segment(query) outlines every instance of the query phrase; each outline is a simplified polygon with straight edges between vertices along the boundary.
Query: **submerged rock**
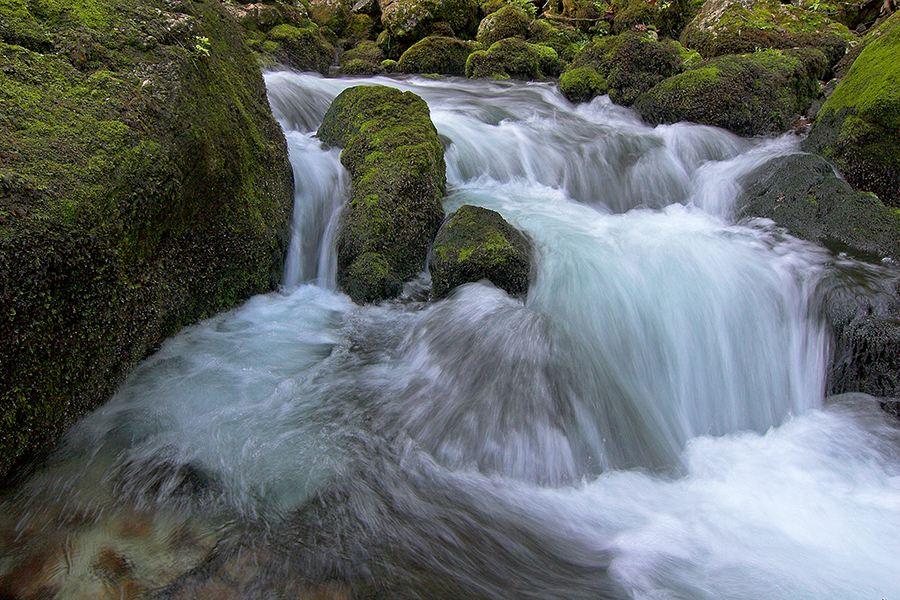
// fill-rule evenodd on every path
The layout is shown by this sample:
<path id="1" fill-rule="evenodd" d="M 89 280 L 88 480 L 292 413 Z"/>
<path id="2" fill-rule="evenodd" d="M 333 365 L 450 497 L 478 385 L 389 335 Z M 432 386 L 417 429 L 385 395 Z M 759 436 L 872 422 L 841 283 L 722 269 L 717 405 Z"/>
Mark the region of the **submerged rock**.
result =
<path id="1" fill-rule="evenodd" d="M 503 219 L 498 212 L 466 204 L 448 218 L 441 227 L 434 241 L 430 266 L 432 276 L 433 294 L 436 298 L 443 298 L 454 288 L 462 284 L 487 279 L 512 296 L 523 296 L 528 292 L 531 246 L 527 238 Z"/>
<path id="2" fill-rule="evenodd" d="M 445 167 L 441 142 L 430 119 L 428 105 L 415 94 L 381 86 L 356 86 L 343 91 L 330 105 L 317 134 L 323 142 L 344 147 L 340 161 L 350 172 L 352 179 L 350 200 L 342 212 L 337 242 L 338 264 L 338 284 L 356 303 L 373 302 L 397 296 L 403 284 L 424 268 L 428 248 L 443 219 L 442 197 L 445 186 Z"/>
<path id="3" fill-rule="evenodd" d="M 896 13 L 882 24 L 877 31 L 872 32 L 872 40 L 854 62 L 845 78 L 839 84 L 816 115 L 816 119 L 804 148 L 822 155 L 834 164 L 854 187 L 876 193 L 888 205 L 900 207 L 900 63 L 897 59 L 900 54 L 900 13 Z"/>
<path id="4" fill-rule="evenodd" d="M 795 118 L 819 92 L 818 79 L 824 67 L 823 58 L 816 50 L 810 52 L 768 50 L 749 54 L 724 56 L 704 61 L 700 66 L 661 81 L 636 101 L 634 107 L 649 124 L 688 121 L 725 128 L 740 135 L 755 135 L 777 133 L 787 130 Z"/>
<path id="5" fill-rule="evenodd" d="M 239 30 L 218 3 L 179 3 L 123 1 L 37 4 L 14 0 L 0 5 L 0 190 L 0 474 L 6 473 L 20 455 L 45 448 L 82 414 L 108 399 L 130 368 L 183 326 L 232 307 L 252 295 L 274 289 L 279 281 L 293 194 L 285 140 L 270 111 L 260 71 Z"/>

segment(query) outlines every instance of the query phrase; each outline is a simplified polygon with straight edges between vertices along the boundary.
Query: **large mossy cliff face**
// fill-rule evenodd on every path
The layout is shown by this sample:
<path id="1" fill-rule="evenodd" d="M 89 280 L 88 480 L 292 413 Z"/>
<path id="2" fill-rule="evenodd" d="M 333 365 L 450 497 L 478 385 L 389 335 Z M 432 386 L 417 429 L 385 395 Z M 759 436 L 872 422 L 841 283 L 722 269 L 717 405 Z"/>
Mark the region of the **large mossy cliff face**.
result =
<path id="1" fill-rule="evenodd" d="M 404 283 L 425 268 L 427 251 L 442 222 L 444 214 L 441 202 L 445 187 L 445 166 L 442 146 L 426 103 L 413 93 L 382 86 L 356 86 L 343 91 L 330 105 L 317 134 L 324 143 L 343 147 L 341 161 L 351 174 L 351 198 L 342 213 L 337 243 L 339 286 L 358 302 L 372 302 L 396 296 Z"/>
<path id="2" fill-rule="evenodd" d="M 0 0 L 0 437 L 0 475 L 7 473 L 19 457 L 44 449 L 78 417 L 108 398 L 129 368 L 183 326 L 236 305 L 250 295 L 272 289 L 278 282 L 292 198 L 291 174 L 283 135 L 271 115 L 259 69 L 242 38 L 217 1 Z"/>

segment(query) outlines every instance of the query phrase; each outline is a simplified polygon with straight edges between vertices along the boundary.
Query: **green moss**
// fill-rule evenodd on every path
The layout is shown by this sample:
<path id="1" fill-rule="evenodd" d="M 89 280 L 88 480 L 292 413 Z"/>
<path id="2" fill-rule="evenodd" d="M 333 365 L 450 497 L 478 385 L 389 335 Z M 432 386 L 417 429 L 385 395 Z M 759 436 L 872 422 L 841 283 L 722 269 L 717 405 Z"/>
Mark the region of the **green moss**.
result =
<path id="1" fill-rule="evenodd" d="M 520 79 L 541 79 L 558 75 L 562 65 L 555 51 L 550 47 L 528 43 L 516 38 L 506 38 L 495 43 L 486 50 L 476 51 L 469 55 L 466 65 L 466 75 L 471 78 L 490 77 L 508 77 Z"/>
<path id="2" fill-rule="evenodd" d="M 688 121 L 723 127 L 741 135 L 756 135 L 783 131 L 818 91 L 816 77 L 810 74 L 801 60 L 792 54 L 773 50 L 750 54 L 720 57 L 706 62 L 699 68 L 687 71 L 660 82 L 635 103 L 635 107 L 650 123 Z"/>
<path id="3" fill-rule="evenodd" d="M 340 158 L 352 176 L 351 202 L 343 213 L 338 238 L 338 283 L 358 303 L 388 298 L 397 292 L 400 283 L 413 277 L 423 266 L 427 249 L 443 218 L 441 202 L 445 184 L 445 169 L 441 142 L 431 121 L 427 105 L 415 94 L 381 86 L 357 86 L 343 91 L 331 105 L 317 134 L 326 143 L 345 147 Z M 380 284 L 356 282 L 351 267 L 359 257 L 368 253 L 377 253 L 385 259 L 389 267 Z M 367 276 L 380 271 L 366 269 Z"/>
<path id="4" fill-rule="evenodd" d="M 483 208 L 465 205 L 450 217 L 442 226 L 435 239 L 430 267 L 432 275 L 434 297 L 443 298 L 455 287 L 464 283 L 487 279 L 514 296 L 521 296 L 527 293 L 529 275 L 531 246 L 528 240 L 497 213 Z"/>
<path id="5" fill-rule="evenodd" d="M 417 73 L 428 74 L 432 73 L 448 75 L 464 75 L 467 57 L 474 50 L 474 44 L 456 39 L 439 36 L 432 36 L 419 41 L 404 52 L 398 63 L 397 70 L 403 73 Z"/>
<path id="6" fill-rule="evenodd" d="M 278 48 L 273 54 L 276 59 L 286 65 L 299 70 L 312 70 L 327 74 L 334 58 L 335 52 L 334 47 L 327 41 L 322 29 L 315 26 L 300 28 L 287 24 L 281 24 L 271 29 L 267 35 L 267 40 L 278 43 Z"/>
<path id="7" fill-rule="evenodd" d="M 214 4 L 193 3 L 181 22 L 190 24 L 190 31 L 179 33 L 159 19 L 156 2 L 23 2 L 0 0 L 0 24 L 19 19 L 48 40 L 29 47 L 18 42 L 39 40 L 4 25 L 0 30 L 0 275 L 0 417 L 0 474 L 22 454 L 41 449 L 87 410 L 106 400 L 129 368 L 182 326 L 233 306 L 251 294 L 273 289 L 279 275 L 292 194 L 284 139 L 270 113 L 259 71 L 233 25 Z M 208 54 L 196 51 L 196 40 L 206 38 Z"/>
<path id="8" fill-rule="evenodd" d="M 396 44 L 406 47 L 430 35 L 456 36 L 462 38 L 469 38 L 473 35 L 478 24 L 479 5 L 477 0 L 396 0 L 382 6 L 382 24 Z"/>
<path id="9" fill-rule="evenodd" d="M 559 83 L 560 92 L 571 102 L 575 103 L 582 102 L 586 102 L 599 95 L 604 95 L 607 91 L 607 84 L 605 79 L 592 67 L 579 67 L 566 72 L 561 77 Z"/>
<path id="10" fill-rule="evenodd" d="M 520 7 L 513 5 L 508 5 L 488 15 L 480 22 L 476 38 L 478 42 L 488 47 L 499 40 L 510 37 L 520 37 L 524 38 L 533 19 Z"/>

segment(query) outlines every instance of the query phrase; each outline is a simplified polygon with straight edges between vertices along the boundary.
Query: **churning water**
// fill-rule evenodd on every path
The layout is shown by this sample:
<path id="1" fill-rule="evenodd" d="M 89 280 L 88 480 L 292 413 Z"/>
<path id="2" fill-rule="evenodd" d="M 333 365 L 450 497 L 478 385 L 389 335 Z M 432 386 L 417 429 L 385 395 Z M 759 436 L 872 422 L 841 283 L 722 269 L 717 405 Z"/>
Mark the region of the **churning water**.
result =
<path id="1" fill-rule="evenodd" d="M 449 212 L 466 203 L 494 209 L 532 238 L 536 252 L 531 287 L 524 303 L 483 282 L 464 285 L 445 301 L 426 303 L 427 275 L 410 285 L 402 300 L 361 308 L 335 290 L 334 227 L 350 186 L 335 149 L 322 148 L 313 134 L 332 99 L 347 86 L 373 82 L 271 72 L 266 78 L 271 104 L 288 138 L 296 183 L 293 235 L 282 293 L 266 295 L 180 333 L 137 369 L 113 400 L 73 429 L 55 460 L 6 506 L 15 536 L 70 545 L 49 577 L 62 597 L 84 597 L 93 580 L 106 577 L 108 591 L 126 576 L 166 598 L 366 597 L 373 598 L 900 599 L 900 466 L 897 429 L 882 418 L 873 399 L 861 395 L 823 402 L 829 338 L 818 308 L 836 259 L 818 247 L 789 237 L 768 222 L 734 223 L 731 214 L 739 177 L 771 158 L 797 151 L 794 139 L 746 140 L 716 129 L 684 124 L 648 128 L 630 112 L 602 98 L 574 108 L 546 84 L 384 79 L 375 82 L 415 91 L 427 101 L 446 150 Z M 16 568 L 29 552 L 18 547 L 0 560 L 0 576 Z M 122 520 L 149 521 L 140 551 Z M 108 531 L 87 541 L 84 522 Z"/>

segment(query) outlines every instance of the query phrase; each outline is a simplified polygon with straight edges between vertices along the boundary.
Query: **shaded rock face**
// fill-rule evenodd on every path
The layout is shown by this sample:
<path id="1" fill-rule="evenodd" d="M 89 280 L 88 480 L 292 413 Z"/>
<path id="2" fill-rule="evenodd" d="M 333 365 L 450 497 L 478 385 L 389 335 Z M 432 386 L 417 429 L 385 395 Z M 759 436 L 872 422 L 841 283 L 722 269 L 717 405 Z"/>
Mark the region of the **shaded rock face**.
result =
<path id="1" fill-rule="evenodd" d="M 344 147 L 340 160 L 351 174 L 351 197 L 341 216 L 337 245 L 338 261 L 338 284 L 356 303 L 373 302 L 394 297 L 401 291 L 402 284 L 424 268 L 427 251 L 443 219 L 442 198 L 445 186 L 445 166 L 442 146 L 426 103 L 415 94 L 381 86 L 356 86 L 343 91 L 329 108 L 317 133 L 324 143 Z"/>
<path id="2" fill-rule="evenodd" d="M 576 55 L 570 66 L 570 71 L 578 71 L 561 79 L 561 88 L 571 101 L 585 101 L 600 93 L 608 93 L 613 101 L 629 107 L 640 94 L 647 91 L 664 79 L 679 73 L 684 59 L 679 45 L 669 40 L 661 42 L 646 34 L 628 32 L 619 36 L 603 38 L 587 46 Z M 592 69 L 597 76 L 592 76 L 582 69 Z"/>
<path id="3" fill-rule="evenodd" d="M 432 277 L 432 292 L 435 298 L 445 297 L 450 291 L 461 284 L 486 279 L 512 296 L 523 296 L 527 293 L 529 280 L 531 245 L 527 238 L 503 219 L 499 213 L 479 207 L 464 205 L 444 222 L 434 241 L 430 265 Z"/>
<path id="4" fill-rule="evenodd" d="M 725 128 L 740 135 L 758 135 L 782 132 L 788 129 L 794 119 L 818 93 L 818 79 L 823 67 L 820 53 L 770 50 L 751 54 L 726 56 L 705 61 L 698 67 L 661 81 L 635 102 L 634 107 L 649 124 L 688 121 Z"/>
<path id="5" fill-rule="evenodd" d="M 217 3 L 175 3 L 84 1 L 76 4 L 11 1 L 0 4 L 0 140 L 0 366 L 0 473 L 6 473 L 18 456 L 45 448 L 79 416 L 106 400 L 130 368 L 183 326 L 232 307 L 252 295 L 273 289 L 279 281 L 292 200 L 292 180 L 284 138 L 270 111 L 258 67 L 238 29 Z"/>
<path id="6" fill-rule="evenodd" d="M 900 397 L 900 297 L 897 293 L 900 274 L 886 286 L 877 284 L 887 279 L 880 264 L 882 257 L 897 258 L 900 254 L 900 212 L 886 207 L 874 195 L 856 191 L 835 175 L 830 165 L 820 157 L 812 155 L 794 155 L 770 161 L 742 179 L 744 190 L 737 204 L 737 218 L 762 217 L 771 219 L 797 237 L 821 243 L 835 252 L 845 252 L 878 265 L 871 272 L 836 261 L 833 273 L 821 285 L 825 286 L 823 314 L 834 334 L 832 363 L 827 382 L 828 393 L 862 392 L 878 397 Z"/>
<path id="7" fill-rule="evenodd" d="M 394 39 L 402 44 L 411 44 L 433 33 L 437 33 L 436 28 L 441 29 L 440 35 L 452 34 L 460 37 L 473 33 L 478 23 L 479 5 L 476 0 L 383 0 L 382 5 L 382 24 Z"/>
<path id="8" fill-rule="evenodd" d="M 870 34 L 870 41 L 816 115 L 816 120 L 803 149 L 821 154 L 833 163 L 854 187 L 876 193 L 886 204 L 900 208 L 900 63 L 897 59 L 900 54 L 900 13 L 896 13 Z"/>
<path id="9" fill-rule="evenodd" d="M 832 65 L 842 57 L 853 37 L 845 25 L 830 20 L 825 11 L 817 12 L 775 0 L 707 0 L 694 18 L 685 28 L 681 35 L 681 43 L 698 51 L 705 57 L 745 53 L 767 48 L 786 49 L 801 47 L 811 47 L 821 50 Z"/>

